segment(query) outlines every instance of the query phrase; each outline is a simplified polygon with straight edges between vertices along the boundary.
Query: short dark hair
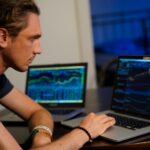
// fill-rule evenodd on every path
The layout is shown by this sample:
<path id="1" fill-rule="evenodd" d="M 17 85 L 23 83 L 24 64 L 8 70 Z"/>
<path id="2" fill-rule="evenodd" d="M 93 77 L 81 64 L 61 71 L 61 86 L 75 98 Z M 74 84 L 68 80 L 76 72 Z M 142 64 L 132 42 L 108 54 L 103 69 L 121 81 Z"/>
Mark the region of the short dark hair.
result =
<path id="1" fill-rule="evenodd" d="M 4 28 L 7 29 L 9 35 L 13 37 L 16 37 L 19 33 L 22 30 L 27 26 L 28 14 L 29 13 L 34 13 L 38 15 L 40 15 L 40 11 L 36 4 L 35 4 L 34 0 L 0 0 L 0 28 Z"/>

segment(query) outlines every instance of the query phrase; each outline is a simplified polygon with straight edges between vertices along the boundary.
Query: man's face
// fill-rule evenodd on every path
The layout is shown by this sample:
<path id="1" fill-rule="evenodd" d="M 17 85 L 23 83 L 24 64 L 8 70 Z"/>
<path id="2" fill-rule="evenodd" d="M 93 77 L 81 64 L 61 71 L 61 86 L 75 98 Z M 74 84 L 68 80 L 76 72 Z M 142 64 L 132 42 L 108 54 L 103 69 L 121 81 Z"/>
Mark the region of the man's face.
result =
<path id="1" fill-rule="evenodd" d="M 27 70 L 29 65 L 33 60 L 36 55 L 41 53 L 40 41 L 39 40 L 41 36 L 41 30 L 40 25 L 39 16 L 33 13 L 30 13 L 28 17 L 28 24 L 26 28 L 21 31 L 15 39 L 10 38 L 7 48 L 5 50 L 6 62 L 5 62 L 8 67 L 11 67 L 19 71 L 25 71 Z"/>

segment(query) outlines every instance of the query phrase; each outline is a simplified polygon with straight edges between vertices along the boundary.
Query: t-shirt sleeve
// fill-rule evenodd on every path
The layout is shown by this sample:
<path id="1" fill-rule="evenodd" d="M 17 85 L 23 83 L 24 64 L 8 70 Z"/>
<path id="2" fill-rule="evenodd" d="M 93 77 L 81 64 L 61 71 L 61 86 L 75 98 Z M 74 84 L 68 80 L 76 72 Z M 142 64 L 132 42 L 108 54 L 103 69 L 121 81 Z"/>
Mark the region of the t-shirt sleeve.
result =
<path id="1" fill-rule="evenodd" d="M 0 75 L 0 98 L 1 98 L 8 94 L 13 88 L 13 86 L 4 74 Z"/>

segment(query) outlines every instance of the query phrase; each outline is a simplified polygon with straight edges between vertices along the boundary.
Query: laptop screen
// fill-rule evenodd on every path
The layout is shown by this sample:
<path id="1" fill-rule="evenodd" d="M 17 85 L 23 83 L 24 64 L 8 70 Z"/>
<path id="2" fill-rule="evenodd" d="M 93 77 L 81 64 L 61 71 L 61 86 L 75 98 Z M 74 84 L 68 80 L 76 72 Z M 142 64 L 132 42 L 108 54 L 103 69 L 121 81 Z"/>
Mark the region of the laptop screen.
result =
<path id="1" fill-rule="evenodd" d="M 137 115 L 141 115 L 145 116 L 150 117 L 150 57 L 145 56 L 123 56 L 118 58 L 118 64 L 116 72 L 116 80 L 114 86 L 112 104 L 111 108 L 114 110 L 117 110 L 128 113 L 129 112 Z"/>
<path id="2" fill-rule="evenodd" d="M 85 93 L 86 84 L 87 70 L 87 63 L 76 63 L 72 64 L 65 64 L 45 65 L 38 65 L 30 66 L 28 69 L 26 85 L 26 94 L 31 97 L 34 101 L 43 105 L 50 106 L 64 106 L 72 104 L 72 105 L 77 106 L 82 106 L 84 105 Z"/>

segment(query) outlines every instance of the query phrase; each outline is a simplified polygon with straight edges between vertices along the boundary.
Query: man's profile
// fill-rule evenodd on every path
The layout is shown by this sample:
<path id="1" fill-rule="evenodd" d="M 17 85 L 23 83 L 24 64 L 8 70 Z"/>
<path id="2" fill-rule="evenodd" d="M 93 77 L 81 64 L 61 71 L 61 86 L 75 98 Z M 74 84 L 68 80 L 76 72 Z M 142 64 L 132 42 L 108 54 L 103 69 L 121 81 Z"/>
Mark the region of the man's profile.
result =
<path id="1" fill-rule="evenodd" d="M 52 140 L 54 124 L 53 119 L 50 113 L 45 109 L 41 106 L 36 103 L 29 97 L 16 88 L 8 79 L 5 74 L 5 71 L 10 67 L 18 71 L 23 72 L 27 70 L 29 65 L 31 64 L 36 55 L 42 52 L 40 45 L 40 39 L 42 35 L 41 27 L 39 18 L 40 12 L 37 6 L 33 0 L 0 0 L 0 103 L 4 106 L 15 112 L 25 120 L 28 121 L 29 130 L 31 134 L 30 138 L 30 150 L 61 149 L 69 150 L 81 148 L 86 142 L 95 138 L 104 132 L 108 128 L 114 124 L 114 119 L 105 115 L 99 116 L 93 113 L 91 113 L 84 118 L 80 125 L 80 127 L 73 130 L 61 138 L 55 141 Z M 14 139 L 1 122 L 0 123 L 0 136 L 4 138 L 0 138 L 0 149 L 5 150 L 18 150 L 22 149 L 15 139 Z"/>

